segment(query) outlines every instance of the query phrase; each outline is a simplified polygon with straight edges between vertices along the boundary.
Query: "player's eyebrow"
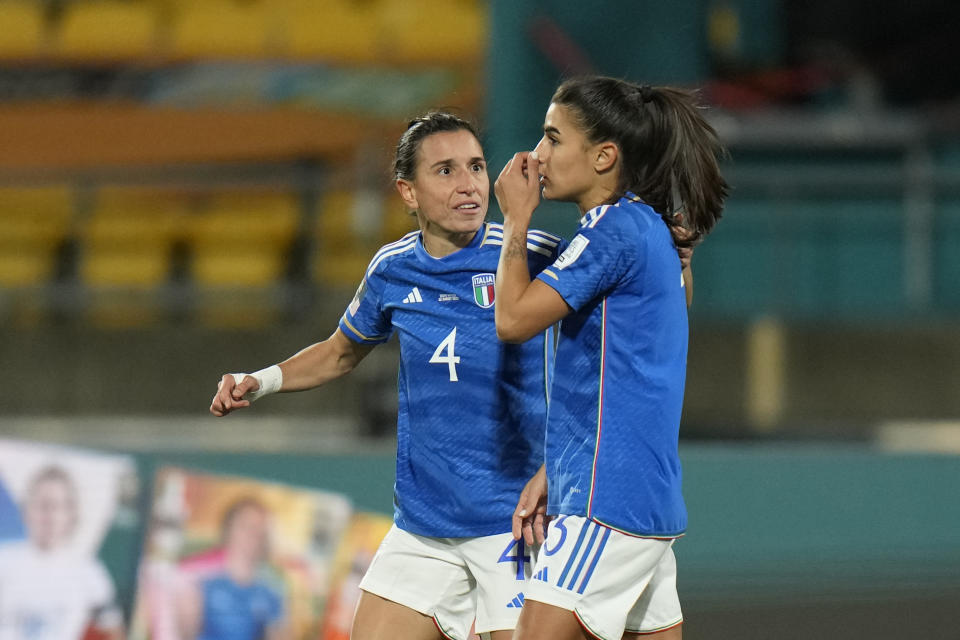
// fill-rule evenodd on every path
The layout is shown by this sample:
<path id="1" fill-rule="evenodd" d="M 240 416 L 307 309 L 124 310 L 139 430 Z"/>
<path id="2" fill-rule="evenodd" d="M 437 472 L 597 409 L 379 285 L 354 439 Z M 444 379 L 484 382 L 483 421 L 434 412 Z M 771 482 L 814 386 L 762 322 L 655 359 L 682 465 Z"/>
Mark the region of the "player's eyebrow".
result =
<path id="1" fill-rule="evenodd" d="M 431 165 L 431 168 L 434 168 L 442 166 L 455 164 L 454 158 L 449 158 L 447 159 L 439 160 Z M 466 164 L 483 163 L 487 163 L 484 157 L 476 156 L 478 157 L 473 157 L 468 160 Z"/>
<path id="2" fill-rule="evenodd" d="M 552 126 L 544 126 L 544 128 L 543 129 L 545 133 L 552 133 L 560 136 L 560 132 L 556 127 Z"/>

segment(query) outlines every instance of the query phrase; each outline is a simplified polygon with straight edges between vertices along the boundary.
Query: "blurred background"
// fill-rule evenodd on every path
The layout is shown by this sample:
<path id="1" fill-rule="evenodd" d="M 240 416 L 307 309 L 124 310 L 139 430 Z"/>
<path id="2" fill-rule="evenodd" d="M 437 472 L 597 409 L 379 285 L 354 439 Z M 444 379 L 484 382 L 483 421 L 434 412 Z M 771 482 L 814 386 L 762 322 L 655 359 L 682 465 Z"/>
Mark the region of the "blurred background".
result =
<path id="1" fill-rule="evenodd" d="M 454 108 L 480 122 L 492 178 L 514 151 L 535 146 L 552 90 L 565 76 L 589 72 L 700 89 L 710 119 L 731 151 L 724 170 L 733 188 L 723 220 L 694 256 L 695 296 L 681 449 L 692 528 L 677 546 L 687 638 L 958 638 L 952 615 L 960 598 L 960 364 L 960 60 L 953 51 L 960 5 L 942 0 L 835 1 L 821 0 L 529 0 L 0 0 L 0 380 L 0 436 L 118 452 L 134 456 L 146 486 L 155 467 L 168 463 L 344 492 L 365 510 L 391 512 L 397 343 L 380 346 L 352 376 L 313 392 L 269 398 L 245 414 L 218 421 L 205 412 L 222 372 L 261 369 L 332 333 L 374 250 L 414 227 L 395 193 L 388 166 L 405 121 L 431 107 Z M 142 523 L 130 525 L 126 543 L 104 552 L 129 617 Z M 549 202 L 537 213 L 536 226 L 568 235 L 576 226 L 577 210 Z"/>

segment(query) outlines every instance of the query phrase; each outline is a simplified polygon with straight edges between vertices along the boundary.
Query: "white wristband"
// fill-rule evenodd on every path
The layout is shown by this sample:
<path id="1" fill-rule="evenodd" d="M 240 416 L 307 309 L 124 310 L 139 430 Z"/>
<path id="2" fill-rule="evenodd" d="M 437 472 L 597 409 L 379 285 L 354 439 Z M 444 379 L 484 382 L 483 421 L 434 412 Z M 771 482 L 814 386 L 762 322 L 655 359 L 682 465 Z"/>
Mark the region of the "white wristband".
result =
<path id="1" fill-rule="evenodd" d="M 283 380 L 282 371 L 278 365 L 273 365 L 266 368 L 250 374 L 242 373 L 232 373 L 236 384 L 240 384 L 245 376 L 249 375 L 255 378 L 259 382 L 259 387 L 256 391 L 248 392 L 244 398 L 252 402 L 263 396 L 277 392 L 281 389 Z"/>

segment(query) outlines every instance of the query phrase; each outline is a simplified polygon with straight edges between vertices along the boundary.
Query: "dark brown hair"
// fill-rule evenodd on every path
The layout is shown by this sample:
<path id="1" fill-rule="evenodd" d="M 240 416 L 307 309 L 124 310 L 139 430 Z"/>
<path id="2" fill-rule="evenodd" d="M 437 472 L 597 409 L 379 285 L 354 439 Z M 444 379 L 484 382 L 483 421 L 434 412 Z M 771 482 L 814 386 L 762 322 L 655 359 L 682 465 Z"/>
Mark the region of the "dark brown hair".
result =
<path id="1" fill-rule="evenodd" d="M 710 232 L 722 215 L 723 203 L 729 188 L 719 170 L 719 159 L 727 154 L 714 129 L 702 116 L 694 93 L 676 88 L 643 86 L 608 77 L 588 76 L 565 81 L 556 91 L 551 101 L 569 108 L 575 121 L 591 143 L 610 141 L 619 147 L 621 166 L 617 188 L 612 203 L 630 191 L 657 211 L 669 226 L 684 224 L 691 232 L 688 240 L 677 242 L 681 245 L 691 245 Z M 674 216 L 682 211 L 683 222 Z"/>
<path id="2" fill-rule="evenodd" d="M 442 111 L 431 111 L 410 121 L 406 130 L 399 139 L 396 149 L 394 164 L 394 175 L 396 179 L 413 180 L 416 170 L 418 152 L 424 139 L 433 134 L 443 132 L 454 132 L 460 130 L 466 130 L 479 140 L 477 131 L 473 124 L 463 118 L 451 113 Z"/>

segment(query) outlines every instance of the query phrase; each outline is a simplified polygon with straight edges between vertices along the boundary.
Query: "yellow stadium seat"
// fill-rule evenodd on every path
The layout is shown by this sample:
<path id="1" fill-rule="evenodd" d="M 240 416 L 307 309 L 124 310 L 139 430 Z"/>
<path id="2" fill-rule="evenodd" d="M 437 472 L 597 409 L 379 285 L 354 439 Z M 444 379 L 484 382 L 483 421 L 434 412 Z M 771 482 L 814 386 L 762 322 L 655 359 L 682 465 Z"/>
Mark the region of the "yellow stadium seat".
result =
<path id="1" fill-rule="evenodd" d="M 373 63 L 379 59 L 381 51 L 381 37 L 377 3 L 346 0 L 334 0 L 329 2 L 306 4 L 297 4 L 287 9 L 285 25 L 286 43 L 286 53 L 295 58 L 317 59 L 339 63 Z"/>
<path id="2" fill-rule="evenodd" d="M 316 239 L 319 244 L 349 244 L 353 242 L 353 221 L 352 217 L 354 202 L 353 192 L 346 190 L 332 190 L 324 193 L 319 204 L 316 222 Z"/>
<path id="3" fill-rule="evenodd" d="M 409 231 L 416 229 L 416 220 L 409 215 L 406 208 L 393 191 L 382 194 L 379 225 L 370 233 L 358 234 L 354 220 L 355 194 L 349 190 L 331 190 L 323 195 L 317 217 L 314 236 L 316 249 L 313 262 L 313 275 L 316 281 L 332 286 L 345 287 L 357 286 L 372 256 L 381 245 L 398 239 Z"/>
<path id="4" fill-rule="evenodd" d="M 365 252 L 359 249 L 352 252 L 328 252 L 320 251 L 317 255 L 315 261 L 315 272 L 317 279 L 326 285 L 345 288 L 355 288 L 359 285 L 374 251 Z"/>
<path id="5" fill-rule="evenodd" d="M 163 284 L 167 281 L 171 268 L 171 250 L 185 215 L 186 201 L 166 192 L 142 189 L 101 189 L 93 213 L 82 229 L 79 271 L 80 279 L 85 285 L 96 288 L 151 289 Z"/>
<path id="6" fill-rule="evenodd" d="M 22 287 L 39 284 L 49 279 L 54 272 L 57 249 L 68 233 L 72 214 L 72 195 L 66 187 L 44 187 L 40 188 L 0 188 L 0 265 L 0 287 Z"/>
<path id="7" fill-rule="evenodd" d="M 296 235 L 300 222 L 299 204 L 295 194 L 283 192 L 236 192 L 213 197 L 204 211 L 195 217 L 191 225 L 190 238 L 193 256 L 191 268 L 193 276 L 198 284 L 225 287 L 266 287 L 276 283 L 284 274 L 289 249 Z"/>
<path id="8" fill-rule="evenodd" d="M 383 242 L 391 242 L 418 228 L 417 218 L 411 213 L 403 202 L 395 193 L 387 194 L 384 206 L 383 229 Z"/>
<path id="9" fill-rule="evenodd" d="M 80 279 L 85 284 L 100 287 L 116 287 L 145 289 L 155 287 L 166 282 L 170 269 L 170 254 L 168 246 L 147 248 L 145 247 L 88 249 L 80 262 Z"/>
<path id="10" fill-rule="evenodd" d="M 25 243 L 49 244 L 59 242 L 68 231 L 73 210 L 72 193 L 67 187 L 50 187 L 0 188 L 0 221 L 2 221 L 2 233 L 0 233 L 0 242 L 21 245 Z"/>
<path id="11" fill-rule="evenodd" d="M 385 7 L 381 13 L 382 31 L 386 39 L 384 45 L 388 60 L 395 63 L 428 64 L 476 63 L 484 59 L 489 28 L 486 3 L 482 3 L 477 0 L 447 0 L 440 11 L 433 0 L 385 0 Z"/>
<path id="12" fill-rule="evenodd" d="M 244 4 L 215 0 L 206 0 L 180 5 L 174 20 L 171 37 L 170 52 L 176 58 L 204 58 L 259 57 L 275 54 L 279 49 L 280 16 L 273 6 L 255 3 Z"/>
<path id="13" fill-rule="evenodd" d="M 216 196 L 209 201 L 202 213 L 192 218 L 190 234 L 192 243 L 197 246 L 251 245 L 286 250 L 298 230 L 300 219 L 299 203 L 295 194 L 282 192 L 238 192 Z"/>
<path id="14" fill-rule="evenodd" d="M 11 288 L 25 287 L 38 284 L 50 279 L 54 269 L 54 256 L 47 250 L 27 249 L 14 250 L 3 246 L 0 250 L 0 287 Z"/>
<path id="15" fill-rule="evenodd" d="M 286 267 L 286 254 L 273 248 L 258 249 L 249 247 L 223 246 L 218 250 L 213 246 L 194 253 L 192 264 L 192 274 L 196 282 L 201 285 L 212 285 L 226 287 L 266 287 L 278 282 L 283 275 Z"/>
<path id="16" fill-rule="evenodd" d="M 45 45 L 45 28 L 43 12 L 43 5 L 39 2 L 27 0 L 0 2 L 0 58 L 6 59 L 31 58 L 43 53 Z"/>
<path id="17" fill-rule="evenodd" d="M 68 58 L 97 59 L 116 59 L 146 57 L 154 54 L 157 41 L 157 7 L 144 1 L 137 2 L 114 0 L 98 0 L 93 2 L 83 2 L 69 3 L 61 20 L 56 52 Z"/>

